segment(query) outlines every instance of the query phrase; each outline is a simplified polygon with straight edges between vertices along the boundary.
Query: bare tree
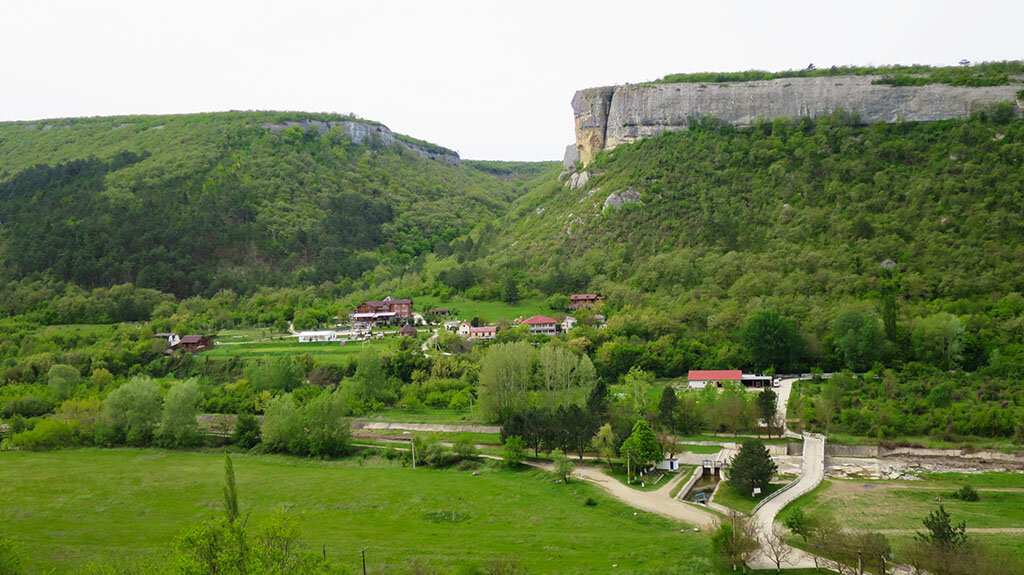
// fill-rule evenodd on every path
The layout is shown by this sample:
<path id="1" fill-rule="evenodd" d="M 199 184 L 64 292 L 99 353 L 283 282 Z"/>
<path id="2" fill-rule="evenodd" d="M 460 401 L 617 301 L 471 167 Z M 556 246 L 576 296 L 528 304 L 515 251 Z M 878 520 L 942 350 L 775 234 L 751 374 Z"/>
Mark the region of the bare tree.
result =
<path id="1" fill-rule="evenodd" d="M 782 540 L 783 530 L 778 524 L 773 524 L 771 532 L 763 534 L 759 539 L 761 544 L 760 551 L 766 558 L 775 564 L 778 572 L 781 573 L 783 563 L 787 561 L 793 553 L 793 549 Z"/>

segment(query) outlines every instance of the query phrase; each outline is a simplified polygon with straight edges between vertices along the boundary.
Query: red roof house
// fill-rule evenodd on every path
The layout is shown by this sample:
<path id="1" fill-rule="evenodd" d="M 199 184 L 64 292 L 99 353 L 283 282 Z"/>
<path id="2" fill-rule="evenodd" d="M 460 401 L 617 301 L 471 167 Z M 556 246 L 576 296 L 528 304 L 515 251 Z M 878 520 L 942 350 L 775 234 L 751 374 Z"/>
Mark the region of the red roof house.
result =
<path id="1" fill-rule="evenodd" d="M 555 319 L 541 315 L 535 315 L 521 322 L 521 323 L 529 326 L 531 334 L 556 335 L 557 331 L 557 322 Z"/>
<path id="2" fill-rule="evenodd" d="M 742 380 L 742 370 L 690 370 L 688 374 L 689 387 L 697 389 L 704 388 L 709 382 L 719 386 L 726 381 L 734 381 L 738 382 Z"/>

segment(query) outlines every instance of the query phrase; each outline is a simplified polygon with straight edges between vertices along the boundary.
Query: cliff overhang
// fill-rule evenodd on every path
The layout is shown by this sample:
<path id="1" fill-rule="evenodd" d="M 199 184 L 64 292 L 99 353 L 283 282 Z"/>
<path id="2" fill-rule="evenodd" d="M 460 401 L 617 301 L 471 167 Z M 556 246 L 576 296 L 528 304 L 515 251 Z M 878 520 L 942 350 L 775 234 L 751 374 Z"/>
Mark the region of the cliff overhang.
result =
<path id="1" fill-rule="evenodd" d="M 592 88 L 576 92 L 572 101 L 575 120 L 576 149 L 583 166 L 589 164 L 600 151 L 669 131 L 687 130 L 691 119 L 712 117 L 735 126 L 749 126 L 761 119 L 816 117 L 842 110 L 857 115 L 863 123 L 910 121 L 925 122 L 966 117 L 978 110 L 1000 102 L 1015 102 L 1019 116 L 1024 106 L 1018 97 L 1021 87 L 1019 80 L 1000 86 L 972 87 L 931 84 L 920 86 L 899 86 L 877 83 L 878 75 L 789 78 L 743 82 L 711 83 L 664 83 Z"/>

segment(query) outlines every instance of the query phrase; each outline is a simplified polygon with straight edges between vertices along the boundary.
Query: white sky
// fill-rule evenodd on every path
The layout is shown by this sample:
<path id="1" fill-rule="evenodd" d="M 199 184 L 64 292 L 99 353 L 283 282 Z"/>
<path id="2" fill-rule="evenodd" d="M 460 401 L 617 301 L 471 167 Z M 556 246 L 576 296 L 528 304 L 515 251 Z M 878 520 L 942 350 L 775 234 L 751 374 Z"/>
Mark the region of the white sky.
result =
<path id="1" fill-rule="evenodd" d="M 571 95 L 580 88 L 651 80 L 673 72 L 771 70 L 850 64 L 955 64 L 962 58 L 977 61 L 1024 58 L 1024 0 L 831 1 L 589 1 L 337 1 L 92 1 L 0 0 L 0 121 L 74 116 L 179 113 L 251 109 L 351 113 L 387 124 L 391 129 L 456 149 L 464 158 L 520 160 L 560 159 L 565 145 L 573 141 Z"/>

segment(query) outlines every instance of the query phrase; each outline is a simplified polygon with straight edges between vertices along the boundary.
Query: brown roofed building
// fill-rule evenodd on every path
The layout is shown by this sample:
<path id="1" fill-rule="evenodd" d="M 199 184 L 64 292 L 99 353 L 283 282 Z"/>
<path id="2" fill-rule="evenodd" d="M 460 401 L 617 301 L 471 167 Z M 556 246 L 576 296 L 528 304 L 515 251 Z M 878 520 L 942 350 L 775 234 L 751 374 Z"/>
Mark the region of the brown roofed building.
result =
<path id="1" fill-rule="evenodd" d="M 568 307 L 569 311 L 576 311 L 583 308 L 591 309 L 605 300 L 604 296 L 597 294 L 572 294 L 570 297 L 570 302 Z"/>
<path id="2" fill-rule="evenodd" d="M 397 318 L 402 319 L 406 319 L 412 316 L 413 304 L 413 300 L 409 299 L 394 299 L 389 296 L 380 301 L 367 301 L 357 306 L 357 314 L 383 314 L 394 313 Z"/>
<path id="3" fill-rule="evenodd" d="M 212 347 L 213 343 L 209 337 L 202 335 L 187 335 L 180 338 L 179 346 L 189 352 L 196 352 L 203 351 Z"/>
<path id="4" fill-rule="evenodd" d="M 398 336 L 403 337 L 415 337 L 418 333 L 415 327 L 411 325 L 407 324 L 401 328 L 398 332 Z"/>

